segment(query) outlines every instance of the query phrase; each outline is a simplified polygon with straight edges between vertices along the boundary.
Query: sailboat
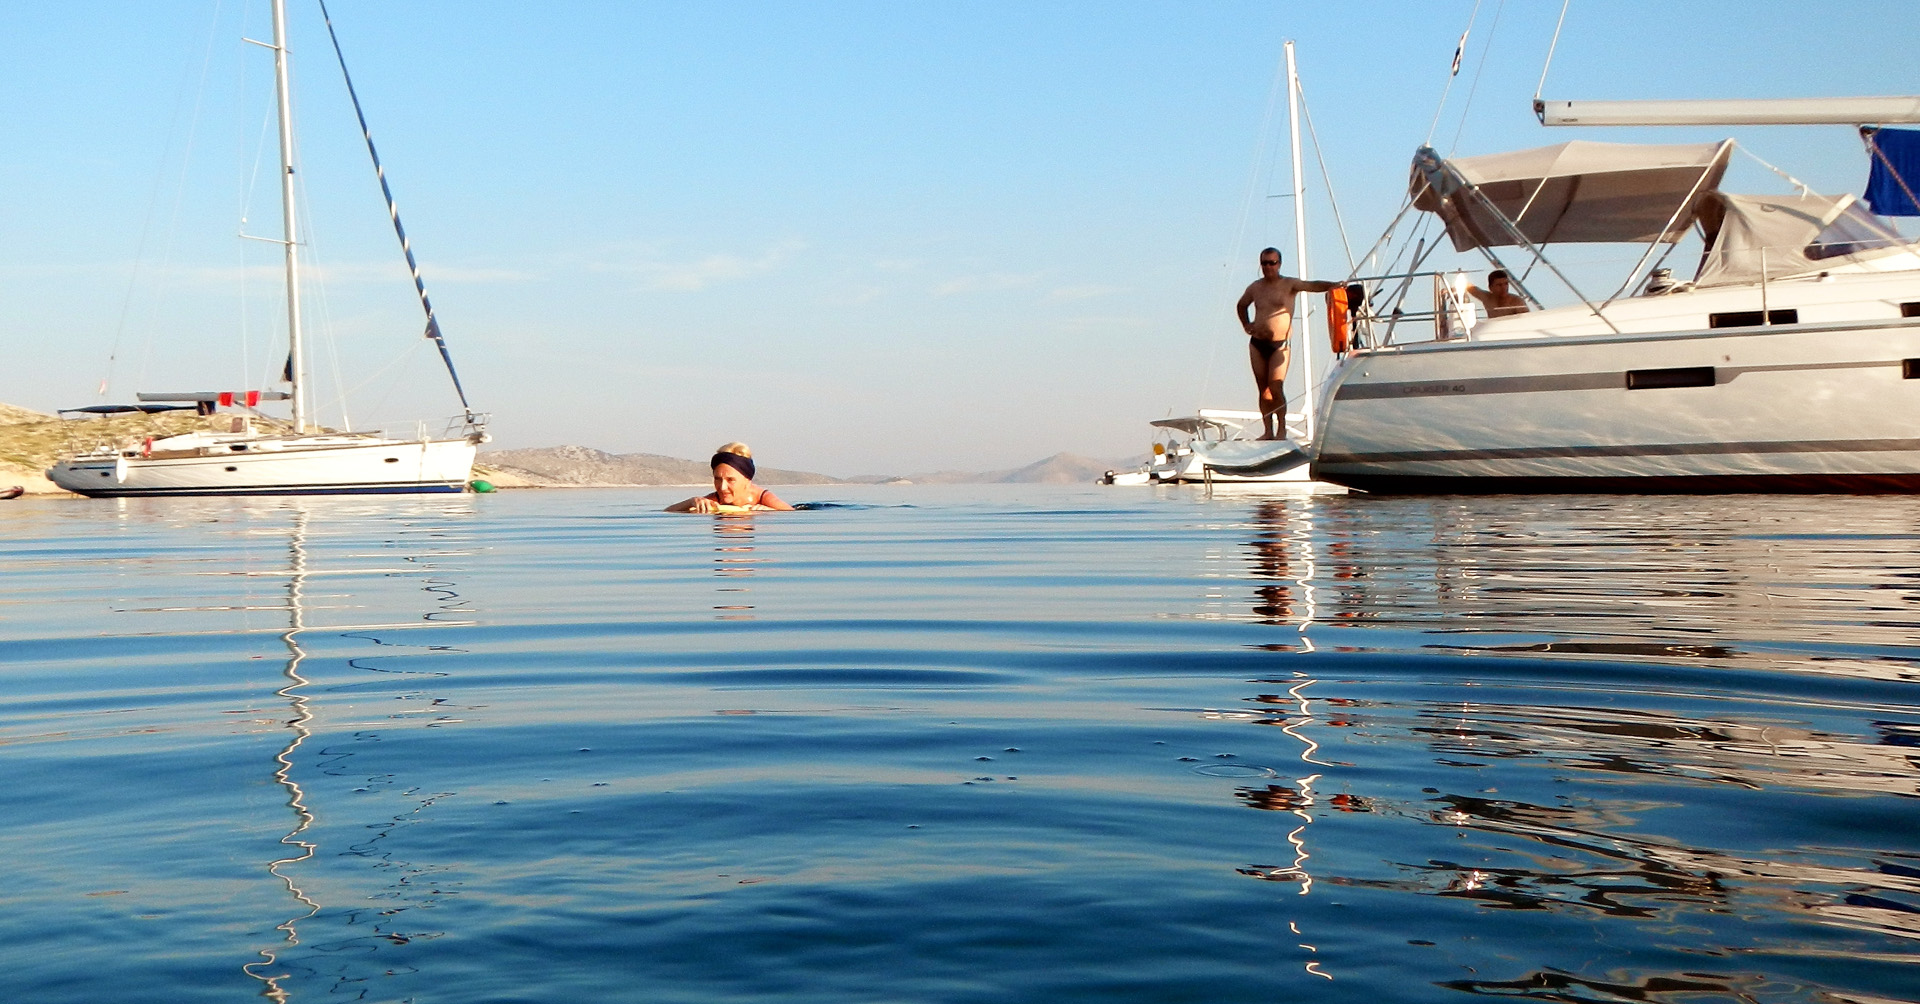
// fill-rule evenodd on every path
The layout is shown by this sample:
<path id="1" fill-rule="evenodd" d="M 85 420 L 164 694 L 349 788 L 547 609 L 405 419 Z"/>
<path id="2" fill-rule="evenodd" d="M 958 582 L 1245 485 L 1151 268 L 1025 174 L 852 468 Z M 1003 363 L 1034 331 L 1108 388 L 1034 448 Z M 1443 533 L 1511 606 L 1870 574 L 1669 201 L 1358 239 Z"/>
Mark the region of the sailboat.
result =
<path id="1" fill-rule="evenodd" d="M 1420 251 L 1404 274 L 1367 278 L 1366 345 L 1343 360 L 1329 381 L 1314 476 L 1364 490 L 1416 493 L 1553 492 L 1912 492 L 1920 486 L 1920 246 L 1881 222 L 1851 195 L 1822 196 L 1801 185 L 1792 195 L 1735 195 L 1720 188 L 1734 142 L 1651 146 L 1577 141 L 1535 149 L 1452 159 L 1423 146 L 1414 158 L 1407 207 L 1438 215 L 1456 251 L 1481 251 L 1533 307 L 1479 320 L 1464 295 L 1464 275 L 1421 270 Z M 1872 125 L 1920 122 L 1920 97 L 1708 101 L 1534 102 L 1543 125 L 1740 125 L 1842 123 L 1867 127 L 1868 146 L 1894 183 L 1876 211 L 1914 213 L 1911 185 L 1880 152 Z M 1647 248 L 1610 298 L 1585 297 L 1544 251 L 1549 243 L 1641 243 Z M 1522 249 L 1576 295 L 1573 304 L 1545 306 L 1495 251 Z M 1664 245 L 1669 252 L 1696 226 L 1705 247 L 1694 279 L 1680 282 L 1652 256 Z M 1434 313 L 1403 311 L 1398 305 L 1432 277 Z M 1435 321 L 1430 338 L 1411 337 L 1413 322 L 1425 316 Z"/>
<path id="2" fill-rule="evenodd" d="M 272 43 L 253 42 L 274 52 L 280 167 L 284 257 L 289 353 L 282 379 L 289 389 L 139 394 L 140 403 L 67 409 L 69 413 L 153 412 L 187 408 L 212 417 L 206 428 L 170 436 L 104 444 L 63 456 L 46 472 L 49 479 L 64 489 L 91 497 L 295 494 L 368 494 L 458 492 L 466 490 L 477 446 L 488 440 L 484 415 L 476 414 L 467 403 L 390 192 L 343 58 L 339 62 L 426 318 L 426 337 L 435 342 L 465 413 L 437 438 L 423 432 L 412 440 L 323 429 L 313 424 L 302 335 L 291 116 L 284 0 L 272 0 Z M 292 417 L 284 426 L 253 411 L 262 401 L 288 401 Z M 246 408 L 246 414 L 215 414 L 220 407 Z"/>
<path id="3" fill-rule="evenodd" d="M 1264 425 L 1260 412 L 1200 408 L 1195 414 L 1151 421 L 1158 433 L 1148 463 L 1132 471 L 1108 471 L 1098 480 L 1105 485 L 1210 484 L 1240 483 L 1284 486 L 1315 491 L 1344 492 L 1340 486 L 1315 481 L 1310 471 L 1316 416 L 1312 338 L 1304 315 L 1295 315 L 1295 330 L 1304 387 L 1300 412 L 1279 414 L 1280 438 L 1255 438 L 1247 433 Z M 1284 43 L 1288 99 L 1295 234 L 1295 266 L 1301 275 L 1307 274 L 1307 245 L 1298 107 L 1299 85 L 1292 40 Z"/>

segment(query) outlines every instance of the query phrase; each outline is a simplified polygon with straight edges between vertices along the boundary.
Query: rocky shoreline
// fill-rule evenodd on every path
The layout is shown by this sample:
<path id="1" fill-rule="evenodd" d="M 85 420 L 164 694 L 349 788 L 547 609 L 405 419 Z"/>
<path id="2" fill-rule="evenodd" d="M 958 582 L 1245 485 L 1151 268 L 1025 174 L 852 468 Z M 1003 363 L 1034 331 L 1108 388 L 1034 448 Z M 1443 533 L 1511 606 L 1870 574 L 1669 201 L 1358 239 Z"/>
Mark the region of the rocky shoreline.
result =
<path id="1" fill-rule="evenodd" d="M 474 465 L 473 477 L 503 488 L 621 487 L 708 484 L 710 473 L 704 461 L 643 453 L 615 454 L 587 447 L 569 445 L 540 448 L 483 451 Z M 1063 452 L 1019 468 L 982 472 L 947 471 L 865 475 L 843 478 L 803 471 L 762 467 L 756 480 L 767 485 L 1019 483 L 1089 483 L 1107 470 L 1136 465 L 1136 460 L 1098 460 Z M 43 472 L 62 453 L 78 445 L 73 437 L 82 428 L 54 416 L 0 403 L 0 490 L 18 484 L 30 494 L 68 494 L 47 480 Z M 120 439 L 147 434 L 172 435 L 195 427 L 206 420 L 191 415 L 173 414 L 154 416 L 116 416 L 89 420 L 84 427 L 88 439 Z"/>

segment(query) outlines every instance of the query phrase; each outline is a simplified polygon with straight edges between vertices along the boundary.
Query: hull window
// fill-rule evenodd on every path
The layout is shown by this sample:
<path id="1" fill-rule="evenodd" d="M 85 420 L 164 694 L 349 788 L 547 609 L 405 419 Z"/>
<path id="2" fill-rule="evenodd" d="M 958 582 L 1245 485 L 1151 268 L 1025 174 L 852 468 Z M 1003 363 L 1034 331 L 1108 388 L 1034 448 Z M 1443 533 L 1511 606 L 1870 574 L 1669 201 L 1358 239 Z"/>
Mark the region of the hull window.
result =
<path id="1" fill-rule="evenodd" d="M 1920 359 L 1910 358 L 1902 360 L 1902 374 L 1904 379 L 1920 379 Z"/>
<path id="2" fill-rule="evenodd" d="M 1715 313 L 1709 315 L 1709 328 L 1741 327 L 1748 326 L 1798 324 L 1797 309 L 1767 310 L 1764 322 L 1761 311 L 1735 311 Z"/>
<path id="3" fill-rule="evenodd" d="M 1627 371 L 1626 384 L 1628 390 L 1691 387 L 1710 387 L 1716 383 L 1715 367 L 1706 366 Z"/>
<path id="4" fill-rule="evenodd" d="M 1911 318 L 1920 317 L 1920 301 L 1915 301 L 1911 302 L 1906 302 L 1901 304 L 1901 313 L 1902 317 Z"/>

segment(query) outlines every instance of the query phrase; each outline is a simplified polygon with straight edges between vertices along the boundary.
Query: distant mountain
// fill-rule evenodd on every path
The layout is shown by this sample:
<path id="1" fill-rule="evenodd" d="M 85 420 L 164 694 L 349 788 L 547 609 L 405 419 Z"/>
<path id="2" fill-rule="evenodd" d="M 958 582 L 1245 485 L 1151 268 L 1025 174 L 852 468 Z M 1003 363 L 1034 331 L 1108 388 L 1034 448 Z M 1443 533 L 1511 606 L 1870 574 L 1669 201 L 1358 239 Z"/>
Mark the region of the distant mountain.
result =
<path id="1" fill-rule="evenodd" d="M 542 448 L 487 451 L 477 458 L 476 474 L 504 486 L 583 486 L 700 485 L 710 482 L 710 470 L 705 462 L 644 453 L 615 454 L 580 446 L 558 446 Z M 769 485 L 909 482 L 919 484 L 1005 483 L 1091 483 L 1108 470 L 1134 467 L 1139 460 L 1102 461 L 1069 453 L 1061 453 L 1018 468 L 981 472 L 944 471 L 910 474 L 880 474 L 841 479 L 815 473 L 761 467 L 755 481 Z"/>
<path id="2" fill-rule="evenodd" d="M 710 483 L 711 471 L 705 462 L 643 453 L 614 454 L 579 446 L 489 451 L 480 455 L 477 463 L 490 470 L 501 471 L 531 485 L 558 486 L 698 485 Z M 831 484 L 841 480 L 814 473 L 760 467 L 754 480 L 766 485 Z"/>
<path id="3" fill-rule="evenodd" d="M 0 403 L 0 425 L 14 425 L 31 424 L 57 421 L 56 416 L 46 414 L 15 406 Z"/>
<path id="4" fill-rule="evenodd" d="M 1103 461 L 1063 452 L 1010 471 L 1002 472 L 991 480 L 1001 483 L 1046 483 L 1053 484 L 1086 483 L 1097 481 L 1106 471 L 1134 465 L 1126 461 Z"/>
<path id="5" fill-rule="evenodd" d="M 585 447 L 568 445 L 542 448 L 486 451 L 477 457 L 473 475 L 502 487 L 706 485 L 712 475 L 706 462 L 645 453 L 615 454 Z M 1069 453 L 1060 453 L 1021 467 L 987 472 L 947 471 L 838 478 L 811 472 L 761 467 L 755 480 L 766 485 L 788 485 L 907 482 L 922 484 L 1015 483 L 1077 484 L 1095 482 L 1106 470 L 1136 467 L 1138 459 L 1102 461 Z M 58 491 L 40 473 L 61 450 L 70 429 L 56 417 L 5 404 L 0 406 L 0 488 L 21 483 L 33 491 Z M 169 434 L 182 431 L 199 419 L 165 416 L 138 420 L 164 426 Z M 95 428 L 112 432 L 131 418 L 98 419 Z M 129 424 L 122 432 L 137 434 Z"/>
<path id="6" fill-rule="evenodd" d="M 940 471 L 900 475 L 869 475 L 848 480 L 873 483 L 905 481 L 920 484 L 999 483 L 1036 483 L 1077 484 L 1097 481 L 1106 471 L 1133 468 L 1141 463 L 1140 459 L 1100 460 L 1063 452 L 1018 468 L 981 472 Z"/>

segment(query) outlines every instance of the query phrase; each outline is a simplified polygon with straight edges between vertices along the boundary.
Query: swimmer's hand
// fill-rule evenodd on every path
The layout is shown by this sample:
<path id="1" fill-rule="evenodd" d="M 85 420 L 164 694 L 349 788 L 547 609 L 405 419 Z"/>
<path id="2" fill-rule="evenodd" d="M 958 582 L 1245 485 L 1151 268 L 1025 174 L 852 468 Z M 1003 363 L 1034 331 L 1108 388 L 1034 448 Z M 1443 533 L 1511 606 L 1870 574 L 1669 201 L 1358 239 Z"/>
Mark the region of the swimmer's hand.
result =
<path id="1" fill-rule="evenodd" d="M 703 496 L 692 500 L 690 506 L 686 511 L 708 514 L 731 514 L 746 513 L 754 511 L 760 507 L 752 505 L 745 506 L 724 504 Z"/>

